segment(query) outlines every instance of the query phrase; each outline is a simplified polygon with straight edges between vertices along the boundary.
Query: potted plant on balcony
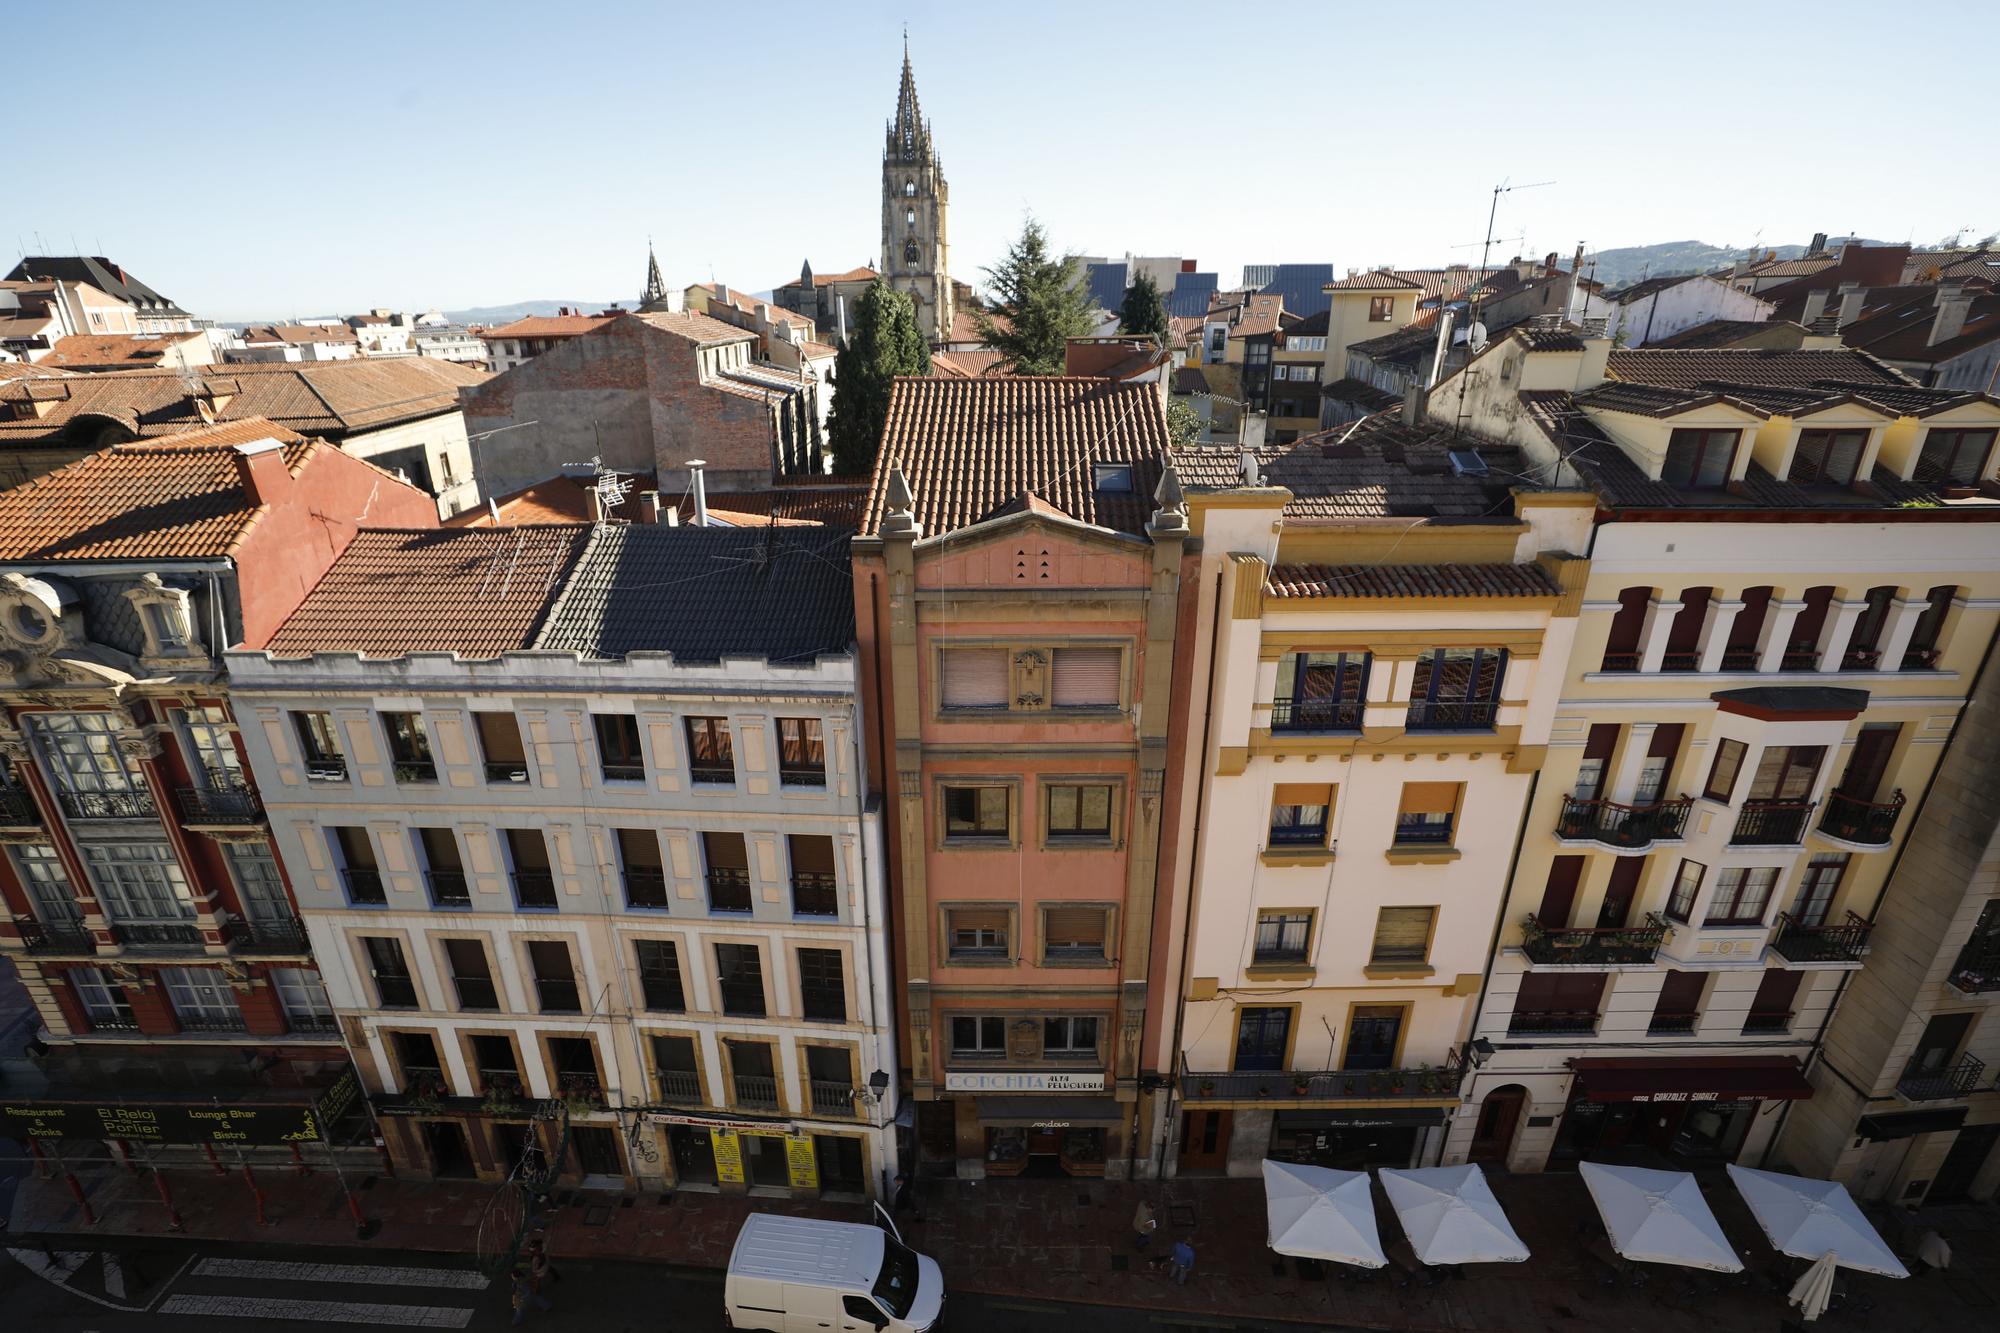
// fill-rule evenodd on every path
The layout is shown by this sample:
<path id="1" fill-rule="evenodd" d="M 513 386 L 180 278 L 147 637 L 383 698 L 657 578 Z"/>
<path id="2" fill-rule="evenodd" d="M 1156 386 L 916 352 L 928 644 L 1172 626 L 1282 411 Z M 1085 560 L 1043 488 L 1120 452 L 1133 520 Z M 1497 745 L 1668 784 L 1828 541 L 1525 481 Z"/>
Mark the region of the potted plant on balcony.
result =
<path id="1" fill-rule="evenodd" d="M 1310 1076 L 1299 1072 L 1292 1077 L 1292 1091 L 1294 1096 L 1306 1096 L 1310 1090 Z"/>
<path id="2" fill-rule="evenodd" d="M 1199 1094 L 1205 1097 L 1214 1095 L 1217 1085 L 1214 1079 L 1205 1077 L 1200 1080 L 1197 1086 Z"/>
<path id="3" fill-rule="evenodd" d="M 518 1086 L 511 1081 L 503 1078 L 495 1078 L 488 1083 L 480 1110 L 490 1115 L 505 1115 L 519 1109 Z"/>
<path id="4" fill-rule="evenodd" d="M 429 1076 L 423 1076 L 413 1080 L 409 1088 L 407 1099 L 412 1108 L 421 1112 L 434 1113 L 441 1109 L 442 1080 Z"/>
<path id="5" fill-rule="evenodd" d="M 1389 1091 L 1393 1095 L 1401 1095 L 1405 1090 L 1407 1078 L 1407 1071 L 1399 1070 L 1389 1071 L 1386 1077 Z"/>

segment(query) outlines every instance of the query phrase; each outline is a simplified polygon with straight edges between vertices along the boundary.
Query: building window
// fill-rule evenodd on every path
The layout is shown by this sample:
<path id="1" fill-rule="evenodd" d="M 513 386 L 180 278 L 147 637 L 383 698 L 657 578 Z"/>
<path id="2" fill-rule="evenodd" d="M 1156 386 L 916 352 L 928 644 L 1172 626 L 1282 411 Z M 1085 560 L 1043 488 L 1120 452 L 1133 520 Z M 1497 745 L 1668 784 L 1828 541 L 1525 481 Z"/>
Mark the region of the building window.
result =
<path id="1" fill-rule="evenodd" d="M 1380 909 L 1369 961 L 1374 965 L 1394 965 L 1426 962 L 1437 908 L 1427 907 L 1385 907 Z"/>
<path id="2" fill-rule="evenodd" d="M 1010 958 L 1010 914 L 1003 908 L 946 907 L 945 914 L 948 957 L 953 961 L 1003 961 Z"/>
<path id="3" fill-rule="evenodd" d="M 1091 1016 L 1062 1016 L 1046 1018 L 1043 1024 L 1043 1052 L 1045 1057 L 1058 1058 L 1095 1057 L 1098 1053 L 1099 1019 Z"/>
<path id="4" fill-rule="evenodd" d="M 1926 609 L 1920 614 L 1901 665 L 1902 670 L 1917 670 L 1934 668 L 1941 655 L 1940 644 L 1944 625 L 1959 591 L 1957 586 L 1940 585 L 1929 590 Z"/>
<path id="5" fill-rule="evenodd" d="M 781 718 L 777 719 L 780 743 L 780 772 L 782 785 L 822 787 L 826 785 L 826 774 L 822 722 L 817 718 Z"/>
<path id="6" fill-rule="evenodd" d="M 584 1011 L 568 944 L 559 940 L 530 940 L 527 946 L 540 1012 L 547 1013 L 576 1013 Z"/>
<path id="7" fill-rule="evenodd" d="M 1666 484 L 1687 489 L 1720 489 L 1726 486 L 1731 476 L 1741 431 L 1730 429 L 1676 429 L 1671 434 L 1660 478 Z"/>
<path id="8" fill-rule="evenodd" d="M 459 1009 L 470 1011 L 497 1011 L 500 1006 L 498 993 L 484 947 L 478 939 L 448 938 L 442 941 L 454 984 Z"/>
<path id="9" fill-rule="evenodd" d="M 689 1037 L 656 1035 L 652 1039 L 655 1068 L 663 1102 L 700 1104 L 703 1097 L 695 1039 Z"/>
<path id="10" fill-rule="evenodd" d="M 1600 670 L 1609 671 L 1638 671 L 1641 658 L 1639 644 L 1654 590 L 1649 587 L 1623 589 L 1619 595 L 1619 609 L 1614 616 L 1608 632 Z"/>
<path id="11" fill-rule="evenodd" d="M 1094 463 L 1093 468 L 1093 489 L 1101 494 L 1130 494 L 1134 489 L 1133 466 L 1129 463 Z"/>
<path id="12" fill-rule="evenodd" d="M 592 723 L 598 750 L 601 776 L 607 781 L 643 781 L 646 773 L 637 718 L 629 714 L 593 714 Z"/>
<path id="13" fill-rule="evenodd" d="M 1804 802 L 1815 785 L 1827 749 L 1823 746 L 1795 746 L 1767 746 L 1762 751 L 1748 791 L 1749 801 Z"/>
<path id="14" fill-rule="evenodd" d="M 1745 1034 L 1787 1032 L 1794 1016 L 1793 1005 L 1804 973 L 1790 969 L 1767 969 L 1753 998 L 1742 1029 Z"/>
<path id="15" fill-rule="evenodd" d="M 176 710 L 180 731 L 195 781 L 202 790 L 225 793 L 246 791 L 249 785 L 243 773 L 241 758 L 225 710 L 217 707 L 191 707 Z"/>
<path id="16" fill-rule="evenodd" d="M 1452 841 L 1455 816 L 1461 800 L 1463 784 L 1432 782 L 1405 782 L 1402 787 L 1394 841 L 1397 846 L 1449 846 Z"/>
<path id="17" fill-rule="evenodd" d="M 432 905 L 442 909 L 465 909 L 471 906 L 469 883 L 463 867 L 455 834 L 451 828 L 417 827 L 411 830 Z"/>
<path id="18" fill-rule="evenodd" d="M 1117 647 L 1057 647 L 1052 653 L 1051 694 L 1053 706 L 1057 708 L 1114 708 L 1119 707 L 1122 653 Z"/>
<path id="19" fill-rule="evenodd" d="M 1005 1020 L 996 1016 L 958 1016 L 951 1019 L 951 1051 L 954 1057 L 997 1057 L 1005 1054 Z"/>
<path id="20" fill-rule="evenodd" d="M 732 1016 L 765 1017 L 766 1011 L 759 949 L 756 945 L 719 943 L 714 946 L 723 1014 Z"/>
<path id="21" fill-rule="evenodd" d="M 518 720 L 512 712 L 474 712 L 473 717 L 483 760 L 485 779 L 488 783 L 526 783 L 530 777 Z"/>
<path id="22" fill-rule="evenodd" d="M 336 1022 L 331 1002 L 319 974 L 315 970 L 298 968 L 276 968 L 269 975 L 287 1020 L 288 1027 L 294 1032 L 331 1032 L 336 1030 Z"/>
<path id="23" fill-rule="evenodd" d="M 228 983 L 219 969 L 204 967 L 159 968 L 158 975 L 164 984 L 177 1023 L 183 1030 L 236 1032 L 245 1029 L 242 1014 Z"/>
<path id="24" fill-rule="evenodd" d="M 1321 848 L 1329 845 L 1330 816 L 1334 801 L 1334 786 L 1330 784 L 1279 783 L 1274 788 L 1268 843 L 1273 848 Z"/>
<path id="25" fill-rule="evenodd" d="M 16 844 L 12 849 L 16 871 L 28 890 L 37 918 L 46 924 L 81 926 L 81 910 L 58 853 L 52 845 L 38 843 Z"/>
<path id="26" fill-rule="evenodd" d="M 640 939 L 634 942 L 644 1007 L 651 1012 L 685 1012 L 686 1006 L 684 989 L 676 942 L 669 940 Z"/>
<path id="27" fill-rule="evenodd" d="M 1050 841 L 1108 839 L 1111 835 L 1113 788 L 1107 784 L 1054 784 L 1046 787 L 1047 807 L 1047 836 Z"/>
<path id="28" fill-rule="evenodd" d="M 689 717 L 685 721 L 692 779 L 695 783 L 725 785 L 734 783 L 733 741 L 728 721 L 722 717 Z"/>
<path id="29" fill-rule="evenodd" d="M 503 828 L 500 832 L 518 907 L 524 910 L 555 911 L 560 909 L 544 831 L 537 828 Z"/>
<path id="30" fill-rule="evenodd" d="M 107 712 L 28 714 L 26 721 L 52 768 L 60 793 L 115 798 L 120 796 L 147 797 L 145 781 L 135 762 L 120 751 L 117 742 L 120 721 Z M 144 809 L 135 804 L 129 812 L 134 815 L 152 814 L 150 799 L 144 800 Z M 72 814 L 96 810 L 96 806 L 77 807 L 65 801 Z M 106 814 L 126 813 L 115 804 L 104 807 Z"/>
<path id="31" fill-rule="evenodd" d="M 1004 786 L 966 786 L 947 785 L 942 788 L 946 841 L 1001 840 L 1011 837 L 1011 789 Z"/>
<path id="32" fill-rule="evenodd" d="M 308 780 L 323 782 L 344 782 L 347 778 L 346 760 L 331 713 L 321 710 L 301 710 L 292 712 L 294 728 L 300 744 Z"/>
<path id="33" fill-rule="evenodd" d="M 111 844 L 87 844 L 80 849 L 106 915 L 117 927 L 122 943 L 201 943 L 197 914 L 184 873 L 169 844 L 132 842 Z"/>
<path id="34" fill-rule="evenodd" d="M 953 648 L 941 650 L 941 700 L 943 709 L 1005 709 L 1008 705 L 1008 653 L 1002 648 Z"/>
<path id="35" fill-rule="evenodd" d="M 94 1031 L 137 1031 L 137 1024 L 123 988 L 111 982 L 108 974 L 101 967 L 71 968 L 65 974 L 71 987 Z"/>
<path id="36" fill-rule="evenodd" d="M 1666 911 L 1668 917 L 1683 924 L 1689 921 L 1706 869 L 1705 865 L 1684 858 L 1680 864 Z"/>
<path id="37" fill-rule="evenodd" d="M 1362 726 L 1370 655 L 1357 652 L 1292 652 L 1280 658 L 1272 719 L 1273 731 L 1302 732 L 1356 731 Z"/>
<path id="38" fill-rule="evenodd" d="M 1725 738 L 1718 741 L 1715 755 L 1703 794 L 1703 798 L 1727 805 L 1730 801 L 1747 752 L 1747 744 L 1738 740 Z"/>
<path id="39" fill-rule="evenodd" d="M 1106 962 L 1107 911 L 1101 907 L 1045 906 L 1042 910 L 1044 963 L 1102 963 Z"/>
<path id="40" fill-rule="evenodd" d="M 1406 726 L 1413 730 L 1490 730 L 1494 726 L 1506 659 L 1504 649 L 1434 649 L 1422 655 L 1417 662 Z"/>
<path id="41" fill-rule="evenodd" d="M 1815 853 L 1811 857 L 1790 912 L 1791 917 L 1799 925 L 1810 928 L 1824 926 L 1830 911 L 1831 904 L 1850 862 L 1848 853 Z"/>
<path id="42" fill-rule="evenodd" d="M 845 1022 L 847 1018 L 845 986 L 841 952 L 837 949 L 801 948 L 797 950 L 800 981 L 801 1011 L 804 1018 L 812 1021 Z"/>
<path id="43" fill-rule="evenodd" d="M 628 909 L 668 910 L 669 905 L 665 875 L 657 834 L 651 829 L 617 828 L 615 832 Z"/>
<path id="44" fill-rule="evenodd" d="M 1778 876 L 1777 867 L 1728 867 L 1718 873 L 1716 888 L 1709 904 L 1704 924 L 1710 926 L 1745 925 L 1761 925 Z"/>
<path id="45" fill-rule="evenodd" d="M 1804 485 L 1818 484 L 1848 486 L 1855 480 L 1861 458 L 1866 448 L 1869 432 L 1865 430 L 1807 430 L 1800 433 L 1788 475 L 1789 481 Z"/>
<path id="46" fill-rule="evenodd" d="M 436 767 L 420 714 L 411 712 L 384 712 L 382 716 L 387 736 L 395 780 L 400 783 L 434 783 L 437 779 Z"/>
<path id="47" fill-rule="evenodd" d="M 1370 298 L 1368 317 L 1369 322 L 1392 322 L 1394 315 L 1394 296 L 1375 296 Z"/>
<path id="48" fill-rule="evenodd" d="M 753 911 L 752 889 L 746 839 L 743 834 L 732 832 L 705 832 L 701 835 L 710 911 L 748 914 Z"/>
<path id="49" fill-rule="evenodd" d="M 1986 461 L 1991 452 L 1996 432 L 1991 429 L 1977 430 L 1932 428 L 1926 434 L 1914 472 L 1914 479 L 1920 483 L 1974 485 L 1983 480 Z"/>
<path id="50" fill-rule="evenodd" d="M 1256 964 L 1294 964 L 1306 962 L 1309 958 L 1313 913 L 1306 909 L 1261 909 L 1257 914 L 1252 961 Z"/>

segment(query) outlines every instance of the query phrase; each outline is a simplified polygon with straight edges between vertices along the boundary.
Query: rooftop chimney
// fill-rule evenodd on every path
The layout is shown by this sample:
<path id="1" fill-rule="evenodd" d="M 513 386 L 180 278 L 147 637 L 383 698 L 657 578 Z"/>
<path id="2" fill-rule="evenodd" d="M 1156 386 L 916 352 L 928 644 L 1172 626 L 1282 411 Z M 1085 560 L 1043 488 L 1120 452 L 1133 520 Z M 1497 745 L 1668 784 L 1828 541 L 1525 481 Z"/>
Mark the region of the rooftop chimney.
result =
<path id="1" fill-rule="evenodd" d="M 1936 312 L 1926 345 L 1934 346 L 1957 336 L 1961 333 L 1969 315 L 1972 299 L 1963 280 L 1950 280 L 1939 283 L 1935 299 Z"/>
<path id="2" fill-rule="evenodd" d="M 1810 327 L 1823 315 L 1831 293 L 1824 289 L 1817 289 L 1807 293 L 1801 320 L 1802 325 Z"/>
<path id="3" fill-rule="evenodd" d="M 1427 391 L 1412 383 L 1406 388 L 1401 409 L 1401 419 L 1404 426 L 1415 429 L 1424 422 Z"/>
<path id="4" fill-rule="evenodd" d="M 728 284 L 721 282 L 717 282 L 715 286 L 718 299 L 725 304 L 730 303 L 730 294 Z"/>
<path id="5" fill-rule="evenodd" d="M 236 445 L 235 463 L 242 488 L 254 506 L 275 506 L 281 503 L 294 480 L 284 460 L 283 445 L 275 439 L 267 438 Z"/>
<path id="6" fill-rule="evenodd" d="M 1841 298 L 1838 310 L 1837 328 L 1844 329 L 1859 319 L 1867 295 L 1858 282 L 1842 282 L 1837 290 Z"/>
<path id="7" fill-rule="evenodd" d="M 656 525 L 660 522 L 661 498 L 658 490 L 645 490 L 638 495 L 637 522 L 649 525 Z"/>
<path id="8" fill-rule="evenodd" d="M 705 459 L 690 459 L 686 464 L 691 474 L 694 503 L 693 525 L 699 527 L 709 526 L 709 520 L 705 489 L 705 481 L 704 477 Z"/>
<path id="9" fill-rule="evenodd" d="M 594 485 L 585 488 L 586 505 L 589 521 L 595 525 L 606 521 L 607 516 L 601 491 Z"/>

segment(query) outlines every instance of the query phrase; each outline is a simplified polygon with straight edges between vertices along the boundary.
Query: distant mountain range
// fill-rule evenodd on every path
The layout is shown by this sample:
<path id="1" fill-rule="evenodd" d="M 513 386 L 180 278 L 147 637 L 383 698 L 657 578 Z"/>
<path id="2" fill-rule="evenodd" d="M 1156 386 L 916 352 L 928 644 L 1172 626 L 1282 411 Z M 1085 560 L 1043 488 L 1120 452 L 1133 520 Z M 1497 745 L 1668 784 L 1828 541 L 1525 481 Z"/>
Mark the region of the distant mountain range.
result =
<path id="1" fill-rule="evenodd" d="M 1613 289 L 1647 278 L 1708 271 L 1730 265 L 1738 259 L 1763 258 L 1767 252 L 1774 252 L 1777 259 L 1796 259 L 1807 252 L 1807 246 L 1798 244 L 1734 248 L 1719 246 L 1696 240 L 1688 240 L 1602 250 L 1584 262 L 1595 265 L 1595 278 Z M 1834 237 L 1827 241 L 1829 248 L 1836 248 L 1850 239 L 1859 239 L 1863 245 L 1880 245 L 1886 243 L 1858 238 Z"/>
<path id="2" fill-rule="evenodd" d="M 532 300 L 512 304 L 442 311 L 453 323 L 492 326 L 531 316 L 555 316 L 564 308 L 593 315 L 615 303 L 611 301 L 562 300 Z M 633 308 L 629 302 L 624 302 L 627 309 Z"/>

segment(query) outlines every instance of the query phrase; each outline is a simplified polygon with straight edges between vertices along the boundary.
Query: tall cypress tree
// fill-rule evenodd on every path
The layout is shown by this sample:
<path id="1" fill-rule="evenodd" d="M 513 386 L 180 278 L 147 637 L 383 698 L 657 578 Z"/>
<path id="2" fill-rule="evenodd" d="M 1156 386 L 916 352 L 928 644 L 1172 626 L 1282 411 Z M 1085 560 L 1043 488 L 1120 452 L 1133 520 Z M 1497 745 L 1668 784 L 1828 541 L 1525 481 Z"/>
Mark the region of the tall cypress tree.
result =
<path id="1" fill-rule="evenodd" d="M 1065 369 L 1067 339 L 1088 335 L 1096 325 L 1092 302 L 1081 279 L 1081 268 L 1073 256 L 1052 254 L 1044 229 L 1031 216 L 999 265 L 985 270 L 993 296 L 985 308 L 975 312 L 976 323 L 984 343 L 1002 354 L 1006 369 L 1019 375 L 1058 375 Z"/>
<path id="2" fill-rule="evenodd" d="M 835 384 L 829 429 L 835 474 L 864 477 L 872 472 L 887 414 L 892 381 L 897 375 L 930 375 L 931 365 L 929 346 L 919 330 L 912 301 L 878 276 L 856 303 L 849 338 L 836 355 Z"/>
<path id="3" fill-rule="evenodd" d="M 1169 318 L 1160 289 L 1149 274 L 1141 272 L 1126 291 L 1120 313 L 1120 332 L 1129 335 L 1146 335 L 1164 341 L 1170 332 Z"/>

